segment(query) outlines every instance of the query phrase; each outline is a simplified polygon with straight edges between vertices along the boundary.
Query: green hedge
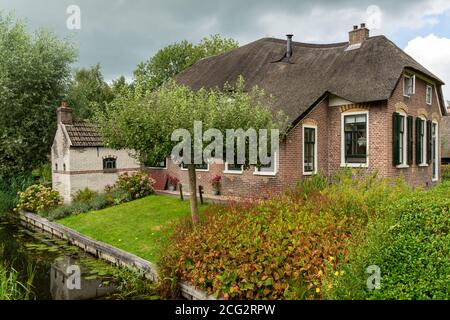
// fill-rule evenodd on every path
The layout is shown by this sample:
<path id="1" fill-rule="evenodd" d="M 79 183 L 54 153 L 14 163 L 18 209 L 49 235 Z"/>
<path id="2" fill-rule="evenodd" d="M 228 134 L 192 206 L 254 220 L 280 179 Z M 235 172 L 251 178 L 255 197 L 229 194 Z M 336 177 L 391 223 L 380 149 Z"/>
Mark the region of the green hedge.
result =
<path id="1" fill-rule="evenodd" d="M 450 293 L 450 196 L 450 182 L 446 182 L 430 191 L 415 191 L 410 193 L 394 203 L 385 206 L 377 218 L 370 221 L 366 231 L 360 240 L 350 247 L 349 263 L 340 266 L 340 270 L 344 271 L 343 277 L 328 276 L 325 297 L 332 299 L 450 299 Z M 379 266 L 381 273 L 381 289 L 371 291 L 367 289 L 367 280 L 370 275 L 366 273 L 367 267 L 373 265 Z"/>

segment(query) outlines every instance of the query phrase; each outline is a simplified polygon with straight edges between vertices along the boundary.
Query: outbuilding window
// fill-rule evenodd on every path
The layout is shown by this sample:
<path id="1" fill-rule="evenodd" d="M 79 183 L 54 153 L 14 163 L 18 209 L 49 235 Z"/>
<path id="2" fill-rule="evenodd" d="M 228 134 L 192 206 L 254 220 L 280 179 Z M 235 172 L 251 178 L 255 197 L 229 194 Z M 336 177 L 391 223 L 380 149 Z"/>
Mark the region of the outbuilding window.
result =
<path id="1" fill-rule="evenodd" d="M 416 164 L 419 166 L 426 166 L 427 164 L 427 145 L 426 141 L 427 137 L 426 130 L 426 120 L 420 117 L 416 118 Z"/>
<path id="2" fill-rule="evenodd" d="M 116 170 L 117 168 L 117 159 L 112 157 L 108 157 L 103 159 L 103 169 L 106 170 L 110 171 L 111 170 Z"/>

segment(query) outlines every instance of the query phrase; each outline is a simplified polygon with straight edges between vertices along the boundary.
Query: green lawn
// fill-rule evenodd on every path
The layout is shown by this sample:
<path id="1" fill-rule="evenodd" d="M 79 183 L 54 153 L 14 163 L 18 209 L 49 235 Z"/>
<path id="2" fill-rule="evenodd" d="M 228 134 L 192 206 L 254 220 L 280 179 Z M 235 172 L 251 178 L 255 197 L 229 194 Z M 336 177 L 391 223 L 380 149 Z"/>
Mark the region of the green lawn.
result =
<path id="1" fill-rule="evenodd" d="M 71 216 L 58 221 L 60 223 L 97 240 L 107 243 L 153 262 L 157 262 L 162 244 L 167 240 L 170 235 L 172 223 L 179 219 L 190 216 L 190 208 L 188 200 L 183 202 L 178 198 L 166 196 L 153 195 L 148 197 L 117 206 L 98 211 L 94 211 L 78 215 Z M 202 205 L 199 210 L 202 212 L 207 208 L 207 205 Z"/>

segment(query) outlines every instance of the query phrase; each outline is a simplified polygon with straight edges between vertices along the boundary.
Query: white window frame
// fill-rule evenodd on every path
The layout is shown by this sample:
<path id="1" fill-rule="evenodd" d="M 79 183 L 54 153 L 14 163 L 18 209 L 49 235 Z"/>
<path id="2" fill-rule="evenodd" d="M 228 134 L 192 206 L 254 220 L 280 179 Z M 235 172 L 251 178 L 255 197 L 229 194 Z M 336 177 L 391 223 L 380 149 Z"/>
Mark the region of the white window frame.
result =
<path id="1" fill-rule="evenodd" d="M 317 157 L 318 151 L 317 144 L 317 135 L 318 137 L 317 130 L 317 126 L 315 125 L 307 124 L 303 124 L 302 127 L 302 171 L 304 176 L 309 176 L 317 174 L 318 170 L 318 161 Z M 311 128 L 315 130 L 315 135 L 314 142 L 315 140 L 314 147 L 314 171 L 310 172 L 306 172 L 305 169 L 305 136 L 304 131 L 305 133 L 305 128 Z"/>
<path id="2" fill-rule="evenodd" d="M 406 113 L 401 111 L 402 112 L 398 112 L 401 117 L 403 117 L 403 125 L 404 127 L 403 138 L 402 163 L 396 166 L 398 168 L 409 168 L 408 161 L 408 128 L 407 121 L 408 117 Z"/>
<path id="3" fill-rule="evenodd" d="M 370 151 L 369 153 L 370 147 L 370 123 L 369 110 L 365 111 L 343 112 L 341 114 L 341 167 L 360 168 L 369 168 Z M 353 115 L 366 115 L 366 154 L 367 152 L 366 159 L 366 163 L 346 163 L 345 156 L 345 116 L 351 116 Z"/>
<path id="4" fill-rule="evenodd" d="M 436 178 L 434 178 L 434 172 L 432 172 L 432 181 L 435 182 L 439 181 L 439 176 L 440 170 L 439 172 L 440 156 L 439 150 L 440 152 L 439 133 L 439 123 L 435 120 L 431 121 L 432 125 L 436 125 L 435 140 L 436 138 L 435 146 L 436 144 L 436 158 L 434 159 L 436 168 Z M 431 152 L 433 152 L 432 149 Z M 433 131 L 432 129 L 431 132 Z"/>
<path id="5" fill-rule="evenodd" d="M 254 175 L 259 176 L 276 176 L 278 172 L 278 163 L 279 161 L 277 152 L 275 152 L 273 158 L 274 163 L 273 168 L 274 166 L 274 171 L 260 171 L 258 167 L 255 167 L 255 170 Z"/>
<path id="6" fill-rule="evenodd" d="M 426 104 L 428 105 L 432 105 L 433 97 L 433 86 L 429 85 L 427 85 L 426 88 Z"/>
<path id="7" fill-rule="evenodd" d="M 422 156 L 421 163 L 418 164 L 419 167 L 426 167 L 428 166 L 427 159 L 427 119 L 423 116 L 419 116 L 419 118 L 422 122 L 422 125 L 424 133 L 422 144 L 421 149 L 422 147 Z"/>
<path id="8" fill-rule="evenodd" d="M 234 174 L 239 175 L 243 174 L 244 170 L 244 166 L 242 164 L 241 166 L 241 170 L 229 170 L 228 167 L 228 162 L 225 161 L 224 168 L 224 169 L 223 173 L 226 174 Z"/>
<path id="9" fill-rule="evenodd" d="M 411 97 L 411 95 L 415 94 L 416 76 L 414 75 L 404 75 L 403 82 L 403 95 L 406 97 Z M 410 79 L 412 82 L 412 91 L 410 94 L 405 90 L 407 90 L 406 83 L 406 79 Z"/>

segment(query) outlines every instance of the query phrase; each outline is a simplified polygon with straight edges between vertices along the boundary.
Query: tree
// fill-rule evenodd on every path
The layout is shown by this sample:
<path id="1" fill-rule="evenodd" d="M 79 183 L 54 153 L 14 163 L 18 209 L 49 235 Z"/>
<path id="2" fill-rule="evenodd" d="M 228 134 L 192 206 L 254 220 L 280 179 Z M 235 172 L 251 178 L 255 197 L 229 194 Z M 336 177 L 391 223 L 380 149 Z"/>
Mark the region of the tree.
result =
<path id="1" fill-rule="evenodd" d="M 200 43 L 194 45 L 186 40 L 169 45 L 160 50 L 152 57 L 147 61 L 140 64 L 134 72 L 136 86 L 139 92 L 145 92 L 149 90 L 154 90 L 199 60 L 206 57 L 221 54 L 239 46 L 238 42 L 229 38 L 223 38 L 219 35 L 212 36 L 203 38 Z"/>
<path id="2" fill-rule="evenodd" d="M 29 33 L 24 23 L 10 16 L 4 16 L 0 15 L 0 158 L 0 175 L 9 176 L 20 173 L 29 172 L 34 168 L 47 160 L 53 135 L 56 128 L 55 113 L 56 107 L 64 97 L 71 72 L 70 65 L 75 61 L 76 51 L 70 42 L 59 40 L 54 34 L 44 31 Z"/>
<path id="3" fill-rule="evenodd" d="M 70 84 L 67 99 L 68 103 L 74 110 L 75 117 L 82 119 L 91 119 L 97 109 L 103 110 L 107 104 L 113 100 L 114 96 L 113 92 L 109 85 L 105 82 L 102 74 L 100 64 L 98 64 L 88 69 L 84 68 L 77 70 Z"/>
<path id="4" fill-rule="evenodd" d="M 200 143 L 202 148 L 209 143 L 204 142 L 202 137 L 194 137 L 194 121 L 201 121 L 203 125 L 203 131 L 214 128 L 219 130 L 225 137 L 227 129 L 240 129 L 247 130 L 251 128 L 257 130 L 279 128 L 282 134 L 286 133 L 287 123 L 287 117 L 281 113 L 276 115 L 272 115 L 271 100 L 261 89 L 255 88 L 249 92 L 244 92 L 244 82 L 241 78 L 233 89 L 221 91 L 217 89 L 193 91 L 189 88 L 170 81 L 155 91 L 150 91 L 143 97 L 138 97 L 132 93 L 123 96 L 113 102 L 104 113 L 99 113 L 96 118 L 100 126 L 102 136 L 110 147 L 119 149 L 124 148 L 135 150 L 137 158 L 142 161 L 150 160 L 156 162 L 171 156 L 172 149 L 179 143 L 171 140 L 172 133 L 178 129 L 185 129 L 196 139 L 193 143 Z M 191 209 L 193 224 L 198 223 L 199 219 L 196 192 L 196 166 L 192 163 L 188 163 L 188 168 L 191 197 Z"/>

